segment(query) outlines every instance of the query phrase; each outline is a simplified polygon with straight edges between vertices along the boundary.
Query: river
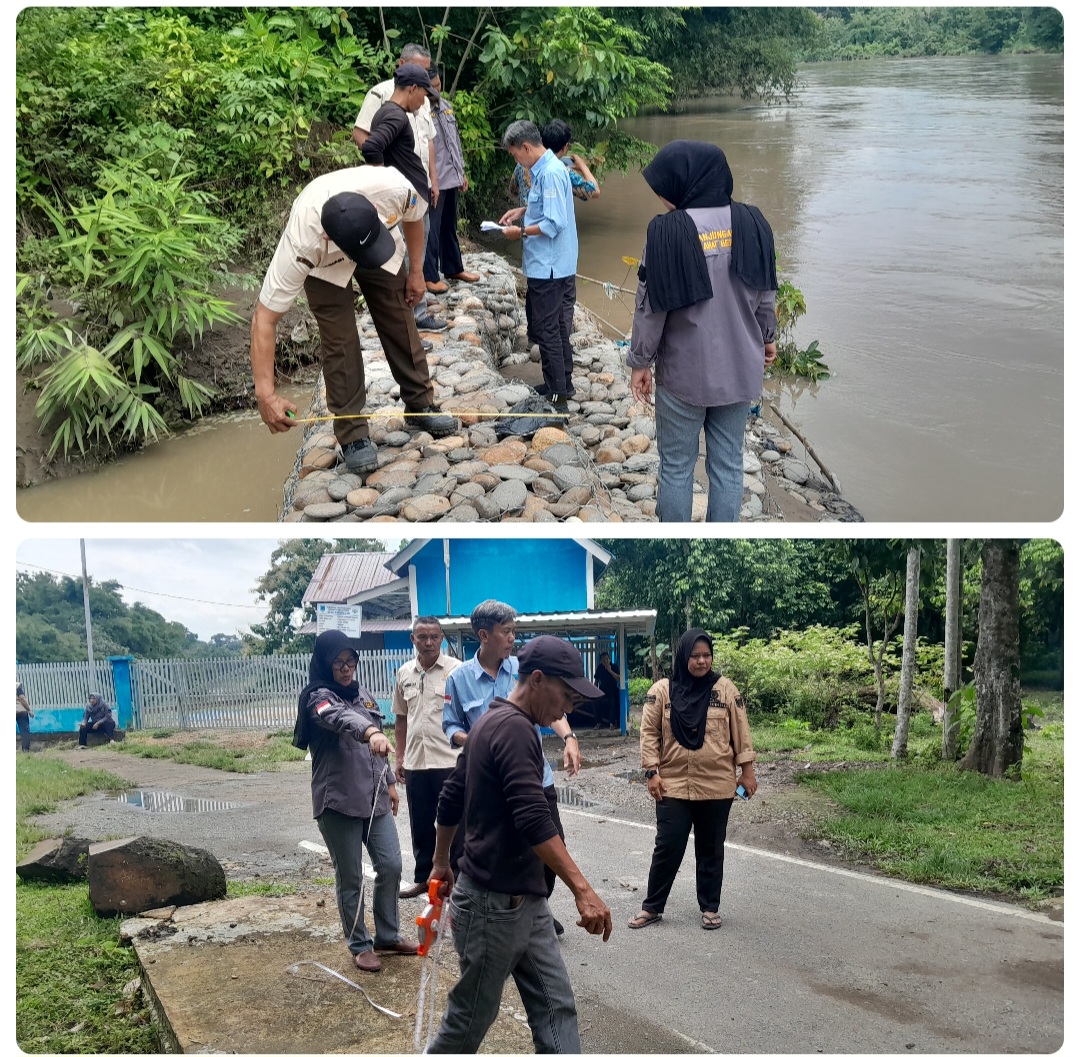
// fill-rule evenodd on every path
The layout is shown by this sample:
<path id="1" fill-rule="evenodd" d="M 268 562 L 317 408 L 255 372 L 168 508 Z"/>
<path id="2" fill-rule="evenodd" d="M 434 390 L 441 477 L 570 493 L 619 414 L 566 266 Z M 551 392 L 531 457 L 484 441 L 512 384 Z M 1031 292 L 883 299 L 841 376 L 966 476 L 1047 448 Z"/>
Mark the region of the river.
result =
<path id="1" fill-rule="evenodd" d="M 845 495 L 869 520 L 980 521 L 1053 520 L 1063 506 L 1063 59 L 1042 56 L 877 60 L 804 66 L 794 103 L 772 107 L 734 100 L 703 100 L 684 113 L 649 116 L 625 122 L 625 130 L 659 145 L 677 138 L 709 140 L 723 146 L 735 177 L 735 197 L 759 205 L 775 229 L 782 271 L 804 292 L 808 310 L 794 332 L 801 346 L 817 338 L 833 377 L 815 386 L 776 386 L 781 405 L 841 481 Z M 579 273 L 628 288 L 636 279 L 621 257 L 638 255 L 657 201 L 638 173 L 606 179 L 599 199 L 578 205 Z M 579 298 L 625 331 L 633 299 L 579 282 Z"/>
<path id="2" fill-rule="evenodd" d="M 681 112 L 626 121 L 625 130 L 659 145 L 676 138 L 706 139 L 724 146 L 735 177 L 736 197 L 760 206 L 775 228 L 782 273 L 804 291 L 808 310 L 795 332 L 801 346 L 817 338 L 833 377 L 817 385 L 773 383 L 770 394 L 804 433 L 843 486 L 845 496 L 871 521 L 1049 521 L 1063 511 L 1063 59 L 1043 56 L 878 60 L 805 66 L 792 104 L 771 106 L 736 100 L 700 100 Z M 17 495 L 18 512 L 27 520 L 262 521 L 275 519 L 295 446 L 266 432 L 253 414 L 216 420 L 90 475 L 47 483 Z M 657 201 L 636 172 L 607 178 L 600 199 L 578 205 L 579 273 L 620 287 L 633 287 L 634 275 L 621 258 L 638 254 Z M 632 298 L 582 281 L 578 296 L 622 332 L 629 330 Z"/>

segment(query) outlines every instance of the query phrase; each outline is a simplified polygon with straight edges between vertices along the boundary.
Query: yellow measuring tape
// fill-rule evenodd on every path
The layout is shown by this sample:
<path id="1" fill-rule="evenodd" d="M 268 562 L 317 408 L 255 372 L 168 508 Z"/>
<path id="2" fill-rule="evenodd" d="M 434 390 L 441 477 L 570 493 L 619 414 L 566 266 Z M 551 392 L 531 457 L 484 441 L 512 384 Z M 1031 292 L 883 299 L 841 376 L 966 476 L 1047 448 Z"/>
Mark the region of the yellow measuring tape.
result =
<path id="1" fill-rule="evenodd" d="M 548 418 L 565 420 L 569 413 L 523 412 L 519 413 L 477 410 L 469 409 L 454 409 L 453 411 L 443 410 L 436 412 L 381 411 L 341 415 L 333 415 L 298 418 L 288 417 L 296 424 L 302 424 L 364 418 L 385 418 L 430 416 L 437 414 L 453 417 L 460 415 L 471 415 L 479 417 L 512 418 Z"/>

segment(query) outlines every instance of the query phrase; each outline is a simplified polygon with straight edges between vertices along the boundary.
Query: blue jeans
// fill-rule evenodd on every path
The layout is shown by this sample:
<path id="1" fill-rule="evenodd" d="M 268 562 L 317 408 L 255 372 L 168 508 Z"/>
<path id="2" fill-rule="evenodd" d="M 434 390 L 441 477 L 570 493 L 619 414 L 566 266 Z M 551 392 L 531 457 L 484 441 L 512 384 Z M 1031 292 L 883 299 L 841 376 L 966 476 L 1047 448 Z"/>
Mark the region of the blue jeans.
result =
<path id="1" fill-rule="evenodd" d="M 375 924 L 375 946 L 392 946 L 401 940 L 399 929 L 398 894 L 402 869 L 401 856 L 395 821 L 390 811 L 372 819 L 355 818 L 327 809 L 316 819 L 334 864 L 336 894 L 340 920 L 350 953 L 357 954 L 372 950 L 373 942 L 364 922 L 364 905 L 361 898 L 363 846 L 367 847 L 376 876 L 374 884 L 373 913 Z"/>
<path id="2" fill-rule="evenodd" d="M 460 978 L 449 992 L 447 1008 L 437 1033 L 426 1053 L 475 1053 L 498 1014 L 505 980 L 512 974 L 525 1008 L 537 1053 L 581 1053 L 574 994 L 558 946 L 546 898 L 538 895 L 512 896 L 485 890 L 464 874 L 457 879 L 450 901 L 453 936 L 460 963 Z"/>
<path id="3" fill-rule="evenodd" d="M 709 485 L 706 520 L 710 522 L 737 522 L 741 511 L 743 490 L 743 439 L 749 408 L 749 402 L 712 407 L 700 407 L 684 403 L 660 385 L 655 390 L 656 429 L 660 460 L 658 479 L 657 515 L 661 522 L 691 521 L 694 471 L 698 455 L 701 430 L 705 429 L 706 463 Z"/>

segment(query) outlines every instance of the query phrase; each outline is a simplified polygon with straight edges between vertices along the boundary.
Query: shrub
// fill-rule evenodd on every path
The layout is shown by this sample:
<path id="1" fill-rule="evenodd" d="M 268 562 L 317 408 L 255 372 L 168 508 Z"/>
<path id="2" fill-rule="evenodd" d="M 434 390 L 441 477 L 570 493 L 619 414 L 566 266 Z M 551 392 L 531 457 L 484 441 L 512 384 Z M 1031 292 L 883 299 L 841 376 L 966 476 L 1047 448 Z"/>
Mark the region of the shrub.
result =
<path id="1" fill-rule="evenodd" d="M 858 687 L 872 678 L 872 669 L 864 651 L 854 640 L 850 632 L 816 625 L 802 631 L 782 631 L 772 640 L 751 639 L 740 644 L 738 631 L 715 638 L 714 651 L 721 670 L 739 687 L 745 697 L 757 707 L 766 712 L 782 711 L 820 726 L 833 721 L 843 706 L 858 708 Z"/>
<path id="2" fill-rule="evenodd" d="M 92 444 L 112 446 L 117 433 L 123 442 L 142 442 L 168 430 L 161 413 L 152 400 L 167 385 L 174 388 L 186 413 L 198 416 L 209 402 L 213 391 L 182 374 L 181 342 L 192 344 L 213 323 L 240 321 L 227 302 L 210 292 L 220 265 L 237 239 L 232 227 L 208 212 L 212 199 L 207 193 L 188 189 L 192 171 L 161 171 L 141 159 L 104 167 L 99 183 L 100 192 L 66 210 L 36 196 L 58 233 L 48 244 L 55 276 L 66 285 L 78 312 L 73 319 L 61 321 L 43 304 L 41 287 L 20 276 L 16 290 L 20 327 L 16 342 L 16 362 L 22 369 L 46 364 L 39 377 L 38 417 L 58 427 L 48 454 L 77 448 L 84 454 Z"/>

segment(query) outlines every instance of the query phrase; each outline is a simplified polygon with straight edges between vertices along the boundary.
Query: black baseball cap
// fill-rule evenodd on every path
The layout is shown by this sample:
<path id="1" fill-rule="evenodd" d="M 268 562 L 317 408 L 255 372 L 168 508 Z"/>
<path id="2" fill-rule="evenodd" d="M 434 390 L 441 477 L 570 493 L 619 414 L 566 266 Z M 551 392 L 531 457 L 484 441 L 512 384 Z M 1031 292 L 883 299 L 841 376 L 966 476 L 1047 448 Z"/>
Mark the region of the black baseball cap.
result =
<path id="1" fill-rule="evenodd" d="M 519 673 L 524 675 L 538 670 L 546 676 L 562 679 L 576 693 L 584 697 L 595 699 L 605 697 L 605 692 L 585 678 L 583 660 L 579 651 L 564 640 L 551 636 L 539 636 L 528 641 L 517 653 Z"/>
<path id="2" fill-rule="evenodd" d="M 397 248 L 394 238 L 382 223 L 375 208 L 368 199 L 361 194 L 353 192 L 343 192 L 330 197 L 324 205 L 321 214 L 321 223 L 326 234 L 341 250 L 361 268 L 371 269 L 380 267 L 392 258 Z"/>
<path id="3" fill-rule="evenodd" d="M 397 68 L 394 75 L 395 86 L 406 87 L 416 85 L 423 87 L 431 99 L 438 101 L 440 97 L 439 92 L 432 87 L 427 69 L 416 63 L 404 63 Z"/>

